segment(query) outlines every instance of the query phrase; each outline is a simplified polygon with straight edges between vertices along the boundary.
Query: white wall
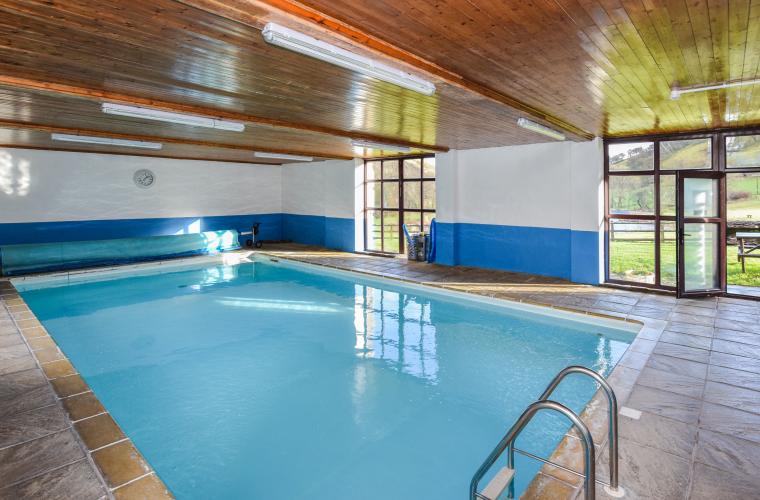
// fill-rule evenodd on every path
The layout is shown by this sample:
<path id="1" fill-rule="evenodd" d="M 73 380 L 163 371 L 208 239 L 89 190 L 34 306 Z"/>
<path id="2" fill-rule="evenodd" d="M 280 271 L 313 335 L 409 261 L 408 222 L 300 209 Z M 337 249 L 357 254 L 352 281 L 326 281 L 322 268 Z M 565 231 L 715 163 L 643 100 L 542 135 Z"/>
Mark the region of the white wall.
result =
<path id="1" fill-rule="evenodd" d="M 587 283 L 596 283 L 603 275 L 601 264 L 603 207 L 603 141 L 597 140 L 582 143 L 560 142 L 482 149 L 453 151 L 436 155 L 437 222 L 442 223 L 436 238 L 436 258 L 439 263 L 468 265 L 555 276 Z"/>
<path id="2" fill-rule="evenodd" d="M 0 222 L 30 222 L 206 216 L 280 213 L 282 204 L 281 189 L 281 169 L 277 166 L 97 154 L 5 148 L 0 150 Z M 138 188 L 133 182 L 134 171 L 147 167 L 156 174 L 156 184 L 148 189 Z"/>
<path id="3" fill-rule="evenodd" d="M 340 218 L 354 218 L 355 208 L 355 160 L 333 160 L 320 162 L 287 164 L 282 167 L 282 212 L 287 214 L 310 215 Z"/>
<path id="4" fill-rule="evenodd" d="M 589 231 L 599 230 L 601 224 L 600 191 L 603 173 L 603 157 L 601 140 L 580 143 L 564 142 L 469 150 L 452 151 L 436 155 L 437 175 L 437 217 L 440 222 L 452 222 L 550 228 L 566 228 Z"/>

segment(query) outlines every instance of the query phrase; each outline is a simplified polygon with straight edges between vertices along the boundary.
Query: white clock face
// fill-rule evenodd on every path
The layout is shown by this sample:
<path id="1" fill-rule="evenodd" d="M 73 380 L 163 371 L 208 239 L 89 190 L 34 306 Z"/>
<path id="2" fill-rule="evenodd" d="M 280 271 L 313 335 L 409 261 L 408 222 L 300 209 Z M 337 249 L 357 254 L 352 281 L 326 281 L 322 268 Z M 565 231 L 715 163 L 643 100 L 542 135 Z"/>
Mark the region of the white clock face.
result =
<path id="1" fill-rule="evenodd" d="M 140 169 L 135 172 L 133 178 L 134 183 L 141 188 L 148 188 L 152 186 L 155 182 L 156 178 L 154 173 L 150 170 L 146 169 Z"/>

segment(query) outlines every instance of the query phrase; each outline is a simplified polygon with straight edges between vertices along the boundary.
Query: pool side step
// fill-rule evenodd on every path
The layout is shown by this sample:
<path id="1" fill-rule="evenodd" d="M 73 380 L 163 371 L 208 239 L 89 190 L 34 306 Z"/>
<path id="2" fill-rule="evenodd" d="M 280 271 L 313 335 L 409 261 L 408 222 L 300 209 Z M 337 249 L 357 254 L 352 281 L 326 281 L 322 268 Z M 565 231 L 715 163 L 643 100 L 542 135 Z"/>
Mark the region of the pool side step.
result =
<path id="1" fill-rule="evenodd" d="M 502 467 L 494 477 L 488 484 L 484 490 L 480 493 L 480 497 L 487 500 L 497 500 L 501 495 L 509 486 L 513 478 L 515 471 L 507 467 Z"/>

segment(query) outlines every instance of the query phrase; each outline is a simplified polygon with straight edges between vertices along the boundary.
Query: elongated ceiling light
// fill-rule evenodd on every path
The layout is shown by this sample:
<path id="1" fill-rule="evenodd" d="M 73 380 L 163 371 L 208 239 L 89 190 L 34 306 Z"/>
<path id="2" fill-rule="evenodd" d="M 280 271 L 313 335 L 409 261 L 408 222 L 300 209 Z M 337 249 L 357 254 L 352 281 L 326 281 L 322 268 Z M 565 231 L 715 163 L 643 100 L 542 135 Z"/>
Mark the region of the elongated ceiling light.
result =
<path id="1" fill-rule="evenodd" d="M 130 140 L 102 137 L 55 133 L 51 133 L 51 139 L 58 141 L 71 142 L 103 145 L 149 149 L 158 150 L 162 148 L 162 144 L 153 142 Z"/>
<path id="2" fill-rule="evenodd" d="M 254 152 L 254 156 L 260 158 L 287 160 L 309 162 L 313 160 L 313 157 L 307 156 L 287 154 L 272 153 L 262 152 Z"/>
<path id="3" fill-rule="evenodd" d="M 751 79 L 753 80 L 731 81 L 723 82 L 712 84 L 691 86 L 681 88 L 675 85 L 671 90 L 671 99 L 675 100 L 679 99 L 682 94 L 708 91 L 750 85 L 760 84 L 760 79 Z"/>
<path id="4" fill-rule="evenodd" d="M 398 69 L 391 67 L 380 62 L 351 52 L 274 23 L 267 23 L 262 32 L 263 38 L 269 43 L 351 70 L 373 77 L 428 96 L 433 95 L 436 89 L 434 84 Z"/>
<path id="5" fill-rule="evenodd" d="M 565 140 L 566 136 L 562 133 L 550 128 L 525 118 L 519 118 L 517 122 L 518 126 L 537 133 L 550 137 L 557 140 Z"/>
<path id="6" fill-rule="evenodd" d="M 403 153 L 407 153 L 411 151 L 411 148 L 403 146 L 385 144 L 376 142 L 360 140 L 352 140 L 351 144 L 355 148 L 362 148 L 378 150 L 399 152 Z"/>
<path id="7" fill-rule="evenodd" d="M 136 106 L 124 105 L 112 103 L 102 103 L 102 111 L 107 114 L 131 117 L 165 122 L 223 130 L 239 132 L 244 131 L 245 127 L 244 123 L 216 119 L 202 116 L 164 111 Z"/>

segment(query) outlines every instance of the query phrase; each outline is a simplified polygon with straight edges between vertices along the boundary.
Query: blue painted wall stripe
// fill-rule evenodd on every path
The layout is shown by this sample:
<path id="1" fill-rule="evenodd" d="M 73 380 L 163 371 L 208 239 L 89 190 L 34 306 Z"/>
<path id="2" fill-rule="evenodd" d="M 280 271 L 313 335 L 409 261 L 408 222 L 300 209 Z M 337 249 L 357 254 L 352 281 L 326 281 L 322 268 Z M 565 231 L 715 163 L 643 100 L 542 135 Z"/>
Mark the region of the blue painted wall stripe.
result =
<path id="1" fill-rule="evenodd" d="M 235 229 L 240 232 L 249 231 L 253 222 L 261 222 L 258 239 L 274 241 L 288 240 L 300 243 L 325 246 L 329 248 L 354 251 L 354 219 L 304 215 L 274 213 L 219 216 L 162 218 L 68 221 L 17 223 L 0 223 L 0 245 L 98 240 L 167 235 L 190 232 Z M 249 236 L 240 236 L 240 244 L 244 245 Z"/>
<path id="2" fill-rule="evenodd" d="M 188 232 L 195 231 L 199 221 L 199 231 L 215 231 L 235 228 L 238 232 L 249 231 L 253 222 L 261 222 L 259 238 L 265 240 L 282 240 L 282 214 L 274 214 L 256 214 L 221 216 L 165 218 L 131 219 L 13 223 L 0 223 L 0 245 L 31 243 L 43 243 L 110 239 L 167 235 L 177 234 L 181 231 Z M 248 236 L 242 236 L 240 244 L 244 244 Z"/>
<path id="3" fill-rule="evenodd" d="M 585 283 L 598 283 L 598 234 L 593 232 L 565 229 L 462 223 L 437 223 L 436 262 L 445 265 L 464 265 L 550 276 Z"/>
<path id="4" fill-rule="evenodd" d="M 597 284 L 600 282 L 600 237 L 599 233 L 591 231 L 571 231 L 571 281 L 580 283 Z"/>
<path id="5" fill-rule="evenodd" d="M 349 251 L 354 251 L 355 247 L 355 224 L 354 219 L 308 215 L 290 214 L 283 214 L 283 239 L 305 244 L 324 246 L 328 248 Z"/>

